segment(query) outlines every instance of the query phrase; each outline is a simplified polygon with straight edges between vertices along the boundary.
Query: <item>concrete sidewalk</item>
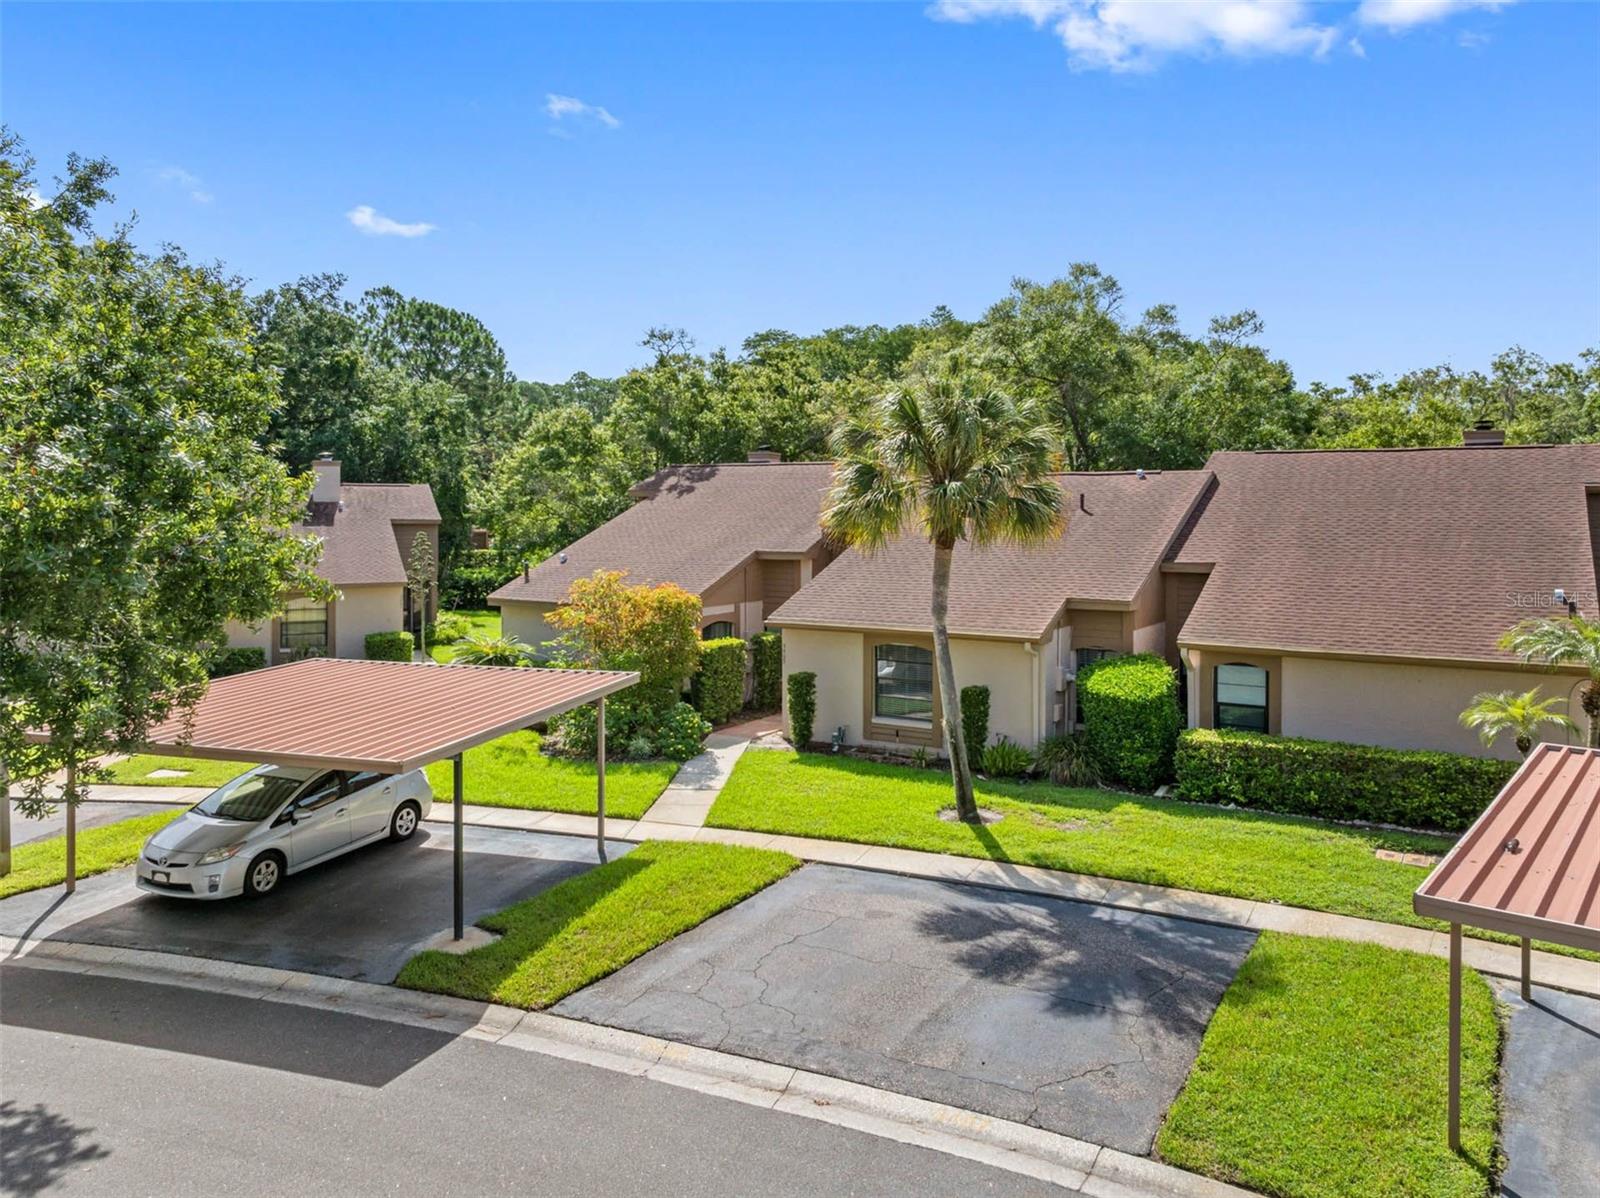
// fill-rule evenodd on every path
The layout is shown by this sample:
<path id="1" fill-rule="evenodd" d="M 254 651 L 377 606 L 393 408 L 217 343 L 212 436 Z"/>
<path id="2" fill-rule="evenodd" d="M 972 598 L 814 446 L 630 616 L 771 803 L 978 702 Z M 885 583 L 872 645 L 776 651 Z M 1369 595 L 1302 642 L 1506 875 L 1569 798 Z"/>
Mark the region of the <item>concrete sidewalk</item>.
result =
<path id="1" fill-rule="evenodd" d="M 749 746 L 750 738 L 735 731 L 711 733 L 706 739 L 704 751 L 684 763 L 667 787 L 643 816 L 640 822 L 669 824 L 695 828 L 703 826 L 712 804 L 727 782 L 739 758 Z"/>

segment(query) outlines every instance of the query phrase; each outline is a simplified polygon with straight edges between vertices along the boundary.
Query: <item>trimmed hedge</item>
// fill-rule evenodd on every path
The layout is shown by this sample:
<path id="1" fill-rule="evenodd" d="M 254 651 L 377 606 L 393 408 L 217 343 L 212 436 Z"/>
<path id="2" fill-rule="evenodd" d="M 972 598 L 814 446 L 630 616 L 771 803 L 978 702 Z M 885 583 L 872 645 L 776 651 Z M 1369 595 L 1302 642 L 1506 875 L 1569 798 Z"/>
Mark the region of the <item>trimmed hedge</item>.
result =
<path id="1" fill-rule="evenodd" d="M 401 631 L 369 633 L 364 641 L 366 659 L 410 662 L 413 658 L 413 637 L 409 632 Z"/>
<path id="2" fill-rule="evenodd" d="M 782 690 L 782 647 L 781 634 L 776 631 L 766 631 L 751 638 L 753 681 L 753 704 L 758 711 L 775 711 L 781 706 Z"/>
<path id="3" fill-rule="evenodd" d="M 969 764 L 975 767 L 980 766 L 987 746 L 990 715 L 990 692 L 988 686 L 974 685 L 961 688 L 959 694 L 961 725 Z"/>
<path id="4" fill-rule="evenodd" d="M 811 742 L 816 711 L 816 674 L 809 671 L 799 671 L 789 675 L 787 683 L 788 711 L 791 743 L 798 749 L 803 749 Z"/>
<path id="5" fill-rule="evenodd" d="M 1177 673 L 1166 661 L 1152 653 L 1105 658 L 1078 671 L 1077 682 L 1088 747 L 1105 778 L 1142 791 L 1151 791 L 1172 777 L 1173 753 L 1184 720 L 1177 703 Z"/>
<path id="6" fill-rule="evenodd" d="M 1433 751 L 1403 750 L 1228 730 L 1192 729 L 1181 735 L 1176 754 L 1177 789 L 1181 798 L 1334 820 L 1384 823 L 1454 832 L 1464 829 L 1481 813 L 1515 771 L 1518 763 Z"/>
<path id="7" fill-rule="evenodd" d="M 691 682 L 691 699 L 694 707 L 714 726 L 723 723 L 742 708 L 744 683 L 748 653 L 746 642 L 739 637 L 724 637 L 701 642 L 699 648 L 699 667 Z"/>
<path id="8" fill-rule="evenodd" d="M 231 647 L 218 650 L 212 656 L 207 666 L 208 676 L 214 679 L 251 671 L 265 667 L 267 663 L 266 650 L 260 647 Z"/>

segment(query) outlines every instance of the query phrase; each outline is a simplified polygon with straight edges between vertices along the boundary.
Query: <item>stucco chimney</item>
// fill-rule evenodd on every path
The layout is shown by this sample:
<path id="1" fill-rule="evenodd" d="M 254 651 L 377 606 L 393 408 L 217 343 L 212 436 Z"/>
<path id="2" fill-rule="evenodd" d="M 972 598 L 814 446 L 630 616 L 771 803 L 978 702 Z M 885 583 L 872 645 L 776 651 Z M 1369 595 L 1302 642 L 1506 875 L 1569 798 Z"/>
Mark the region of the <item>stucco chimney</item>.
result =
<path id="1" fill-rule="evenodd" d="M 751 451 L 747 455 L 747 462 L 752 463 L 782 463 L 781 453 L 764 446 Z"/>
<path id="2" fill-rule="evenodd" d="M 1463 431 L 1463 445 L 1475 447 L 1492 447 L 1503 446 L 1505 442 L 1505 430 L 1496 427 L 1491 419 L 1480 419 L 1471 427 Z"/>
<path id="3" fill-rule="evenodd" d="M 312 463 L 315 481 L 311 499 L 313 503 L 337 503 L 340 499 L 341 475 L 341 464 L 329 453 L 325 452 L 318 455 Z"/>

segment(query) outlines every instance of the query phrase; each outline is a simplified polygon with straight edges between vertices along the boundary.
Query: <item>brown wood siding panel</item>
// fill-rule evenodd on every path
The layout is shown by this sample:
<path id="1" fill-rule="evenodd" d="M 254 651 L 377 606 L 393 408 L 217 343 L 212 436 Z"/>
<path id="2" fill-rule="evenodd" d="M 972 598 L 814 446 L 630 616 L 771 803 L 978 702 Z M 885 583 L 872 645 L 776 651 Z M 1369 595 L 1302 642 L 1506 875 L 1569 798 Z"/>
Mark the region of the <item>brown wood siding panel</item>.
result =
<path id="1" fill-rule="evenodd" d="M 1166 576 L 1167 598 L 1167 626 L 1166 635 L 1169 659 L 1177 660 L 1178 637 L 1184 623 L 1193 609 L 1205 585 L 1208 575 L 1199 573 L 1174 573 Z"/>
<path id="2" fill-rule="evenodd" d="M 1072 629 L 1071 644 L 1074 651 L 1083 648 L 1101 648 L 1124 652 L 1131 651 L 1130 613 L 1114 610 L 1072 610 L 1067 613 L 1067 622 Z"/>
<path id="3" fill-rule="evenodd" d="M 801 564 L 799 560 L 769 560 L 760 562 L 761 580 L 761 593 L 764 619 L 800 588 Z"/>

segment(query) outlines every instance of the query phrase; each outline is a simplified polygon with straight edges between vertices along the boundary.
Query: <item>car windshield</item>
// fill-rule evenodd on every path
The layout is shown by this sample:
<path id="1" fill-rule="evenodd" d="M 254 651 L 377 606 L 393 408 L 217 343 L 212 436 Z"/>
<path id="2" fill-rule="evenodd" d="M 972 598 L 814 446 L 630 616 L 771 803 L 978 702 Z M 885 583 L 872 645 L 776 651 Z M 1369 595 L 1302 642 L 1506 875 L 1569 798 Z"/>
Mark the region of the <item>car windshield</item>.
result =
<path id="1" fill-rule="evenodd" d="M 213 817 L 241 821 L 258 821 L 266 818 L 294 794 L 305 779 L 270 773 L 248 775 L 206 797 L 193 810 Z"/>

